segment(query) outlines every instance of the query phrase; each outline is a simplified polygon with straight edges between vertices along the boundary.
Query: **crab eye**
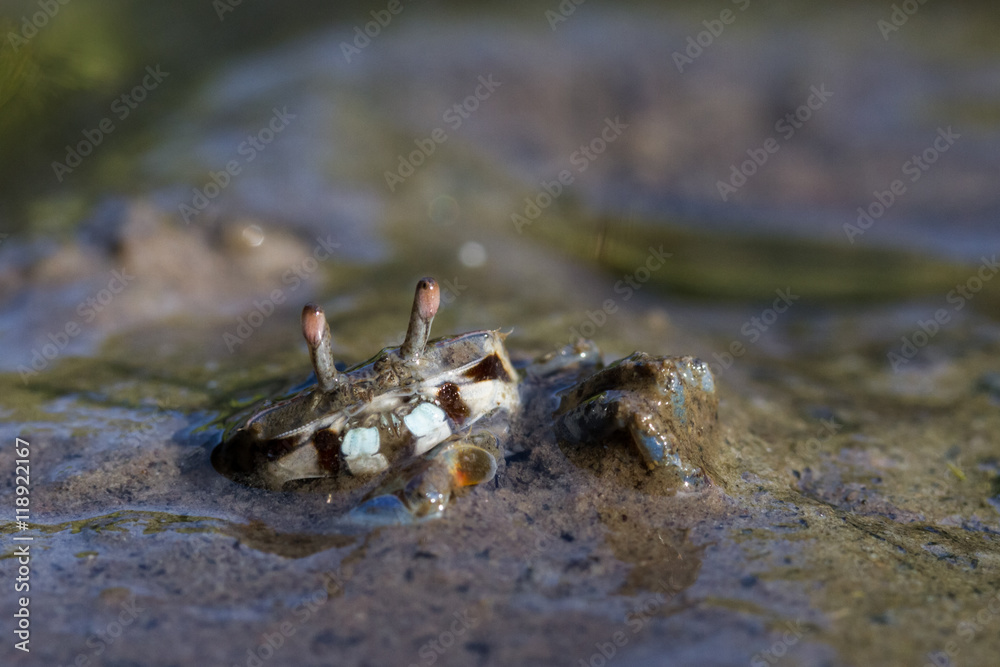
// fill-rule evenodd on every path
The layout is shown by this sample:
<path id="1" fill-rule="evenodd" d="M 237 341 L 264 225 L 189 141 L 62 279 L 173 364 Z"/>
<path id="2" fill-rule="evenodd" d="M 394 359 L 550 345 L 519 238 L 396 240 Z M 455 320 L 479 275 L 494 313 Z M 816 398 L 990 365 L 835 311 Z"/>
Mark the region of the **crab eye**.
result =
<path id="1" fill-rule="evenodd" d="M 429 336 L 432 322 L 440 304 L 440 293 L 438 285 L 433 278 L 425 277 L 417 283 L 408 329 L 403 343 L 400 348 L 400 354 L 406 359 L 415 359 L 422 354 Z"/>
<path id="2" fill-rule="evenodd" d="M 321 390 L 325 392 L 331 390 L 339 380 L 332 353 L 330 328 L 322 308 L 316 304 L 310 303 L 303 308 L 302 315 L 302 325 L 303 335 L 309 348 L 312 363 Z"/>

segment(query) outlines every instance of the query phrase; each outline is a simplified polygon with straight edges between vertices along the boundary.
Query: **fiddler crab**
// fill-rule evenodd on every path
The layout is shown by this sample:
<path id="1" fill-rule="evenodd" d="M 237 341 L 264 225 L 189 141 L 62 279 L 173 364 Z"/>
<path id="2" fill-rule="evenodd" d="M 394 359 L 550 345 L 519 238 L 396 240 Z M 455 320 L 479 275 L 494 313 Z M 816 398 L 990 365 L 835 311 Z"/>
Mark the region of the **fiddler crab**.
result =
<path id="1" fill-rule="evenodd" d="M 385 348 L 368 361 L 341 372 L 334 365 L 329 324 L 321 307 L 309 303 L 302 311 L 302 330 L 309 349 L 317 383 L 291 398 L 263 406 L 228 430 L 212 457 L 215 468 L 230 478 L 254 486 L 280 490 L 290 482 L 312 478 L 334 478 L 348 487 L 370 483 L 371 489 L 349 516 L 373 523 L 399 523 L 439 516 L 456 490 L 492 480 L 503 457 L 525 447 L 514 441 L 519 421 L 537 413 L 564 443 L 599 447 L 618 432 L 625 432 L 650 471 L 671 467 L 688 485 L 706 482 L 703 446 L 715 423 L 718 403 L 709 365 L 694 357 L 653 357 L 639 351 L 604 368 L 595 343 L 582 339 L 517 370 L 503 344 L 507 334 L 494 330 L 482 330 L 427 341 L 440 300 L 438 284 L 430 277 L 418 281 L 406 336 L 401 346 Z"/>

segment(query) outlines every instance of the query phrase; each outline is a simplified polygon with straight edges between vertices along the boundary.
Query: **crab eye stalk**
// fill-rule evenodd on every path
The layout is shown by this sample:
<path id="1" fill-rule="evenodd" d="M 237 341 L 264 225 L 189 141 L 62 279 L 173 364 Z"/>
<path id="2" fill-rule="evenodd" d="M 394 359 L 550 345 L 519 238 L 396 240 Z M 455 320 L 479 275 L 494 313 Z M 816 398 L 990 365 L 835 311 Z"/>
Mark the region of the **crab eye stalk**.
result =
<path id="1" fill-rule="evenodd" d="M 309 303 L 302 310 L 302 324 L 303 334 L 309 348 L 312 364 L 321 390 L 325 392 L 332 390 L 339 380 L 332 352 L 330 328 L 322 308 L 314 303 Z"/>
<path id="2" fill-rule="evenodd" d="M 426 277 L 417 282 L 417 285 L 409 325 L 404 341 L 400 348 L 400 355 L 406 359 L 414 359 L 420 356 L 423 352 L 430 333 L 431 325 L 440 303 L 440 293 L 437 282 L 432 278 Z"/>

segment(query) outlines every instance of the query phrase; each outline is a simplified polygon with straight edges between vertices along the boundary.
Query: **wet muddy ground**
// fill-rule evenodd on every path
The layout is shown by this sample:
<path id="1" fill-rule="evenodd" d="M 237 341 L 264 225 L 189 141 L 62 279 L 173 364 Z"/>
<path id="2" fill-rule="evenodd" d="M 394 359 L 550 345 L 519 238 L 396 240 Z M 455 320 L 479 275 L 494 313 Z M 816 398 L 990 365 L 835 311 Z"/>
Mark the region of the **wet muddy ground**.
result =
<path id="1" fill-rule="evenodd" d="M 807 22 L 798 37 L 815 46 L 797 61 L 750 45 L 789 35 L 761 20 L 737 24 L 683 74 L 671 58 L 704 17 L 579 16 L 552 31 L 539 11 L 533 24 L 402 23 L 347 64 L 340 46 L 350 29 L 321 33 L 216 72 L 153 129 L 157 141 L 129 157 L 137 175 L 129 194 L 101 196 L 73 221 L 72 233 L 5 237 L 0 248 L 0 327 L 4 389 L 0 398 L 4 577 L 15 580 L 17 547 L 30 544 L 31 653 L 19 652 L 6 622 L 0 662 L 29 665 L 730 665 L 991 664 L 1000 648 L 1000 330 L 994 218 L 995 133 L 965 125 L 966 138 L 853 246 L 842 227 L 941 127 L 976 115 L 954 100 L 957 88 L 978 99 L 996 67 L 943 76 L 953 57 L 943 46 L 929 52 L 942 69 L 918 67 L 905 41 L 879 60 L 880 33 L 852 51 L 828 24 Z M 336 359 L 355 363 L 402 339 L 414 280 L 427 273 L 443 285 L 437 336 L 478 328 L 513 329 L 507 345 L 522 362 L 585 334 L 598 342 L 609 362 L 633 351 L 698 356 L 712 364 L 721 400 L 706 489 L 672 494 L 623 441 L 584 450 L 558 443 L 544 423 L 524 436 L 496 479 L 457 498 L 442 519 L 411 526 L 351 530 L 337 520 L 347 504 L 319 482 L 281 493 L 241 487 L 216 473 L 208 459 L 228 415 L 305 379 L 310 365 L 297 320 L 303 302 L 317 299 L 330 317 Z M 835 96 L 725 208 L 715 184 L 745 150 L 765 141 L 774 121 L 825 81 Z M 14 524 L 16 438 L 30 442 L 30 527 Z M 402 184 L 385 177 L 439 125 L 449 136 Z M 441 114 L 492 73 L 502 84 L 455 128 Z M 294 116 L 251 164 L 238 151 L 244 136 L 264 128 L 284 108 Z M 629 126 L 580 172 L 572 155 L 620 114 Z M 202 210 L 197 194 L 233 158 L 244 170 Z M 563 169 L 574 179 L 538 217 L 528 208 Z M 20 607 L 13 585 L 0 598 L 0 615 L 10 620 Z M 896 115 L 879 115 L 873 90 L 891 90 Z M 755 237 L 736 236 L 720 210 L 745 223 Z M 913 87 L 885 88 L 903 73 Z M 867 277 L 844 278 L 844 261 Z M 875 16 L 850 19 L 872 30 Z"/>

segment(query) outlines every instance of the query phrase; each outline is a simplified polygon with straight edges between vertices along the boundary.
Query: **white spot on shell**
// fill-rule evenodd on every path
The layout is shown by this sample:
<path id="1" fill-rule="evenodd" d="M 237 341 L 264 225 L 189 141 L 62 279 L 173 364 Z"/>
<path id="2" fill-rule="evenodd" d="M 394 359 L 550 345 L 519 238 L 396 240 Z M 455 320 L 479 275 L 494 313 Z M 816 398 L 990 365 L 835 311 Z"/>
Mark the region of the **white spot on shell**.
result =
<path id="1" fill-rule="evenodd" d="M 386 458 L 382 453 L 371 456 L 349 457 L 345 459 L 352 475 L 362 475 L 378 473 L 388 467 L 388 462 Z"/>
<path id="2" fill-rule="evenodd" d="M 364 456 L 371 456 L 378 453 L 379 449 L 379 433 L 377 428 L 356 428 L 348 431 L 344 436 L 341 449 L 344 455 L 349 458 Z"/>
<path id="3" fill-rule="evenodd" d="M 430 403 L 421 403 L 411 412 L 403 418 L 404 422 L 412 434 L 419 438 L 435 431 L 446 421 L 446 415 L 442 409 Z"/>

